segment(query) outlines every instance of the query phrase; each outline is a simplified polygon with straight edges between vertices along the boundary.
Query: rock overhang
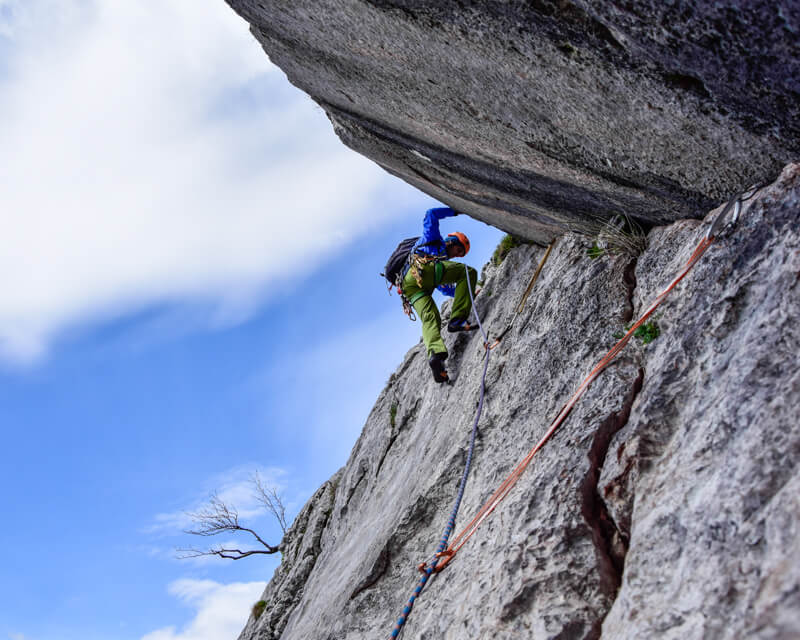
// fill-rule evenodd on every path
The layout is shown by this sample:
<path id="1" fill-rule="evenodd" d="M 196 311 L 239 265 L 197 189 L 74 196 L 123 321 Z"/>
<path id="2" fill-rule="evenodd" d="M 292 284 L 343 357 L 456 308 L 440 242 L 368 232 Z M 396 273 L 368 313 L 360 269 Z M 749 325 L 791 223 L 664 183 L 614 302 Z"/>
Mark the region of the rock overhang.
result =
<path id="1" fill-rule="evenodd" d="M 649 227 L 688 217 L 701 217 L 709 208 L 752 183 L 770 180 L 800 152 L 800 10 L 794 2 L 637 2 L 476 2 L 396 0 L 296 0 L 227 0 L 246 19 L 272 61 L 324 108 L 342 142 L 421 190 L 477 218 L 528 239 L 543 242 L 567 230 L 592 233 L 619 212 Z"/>

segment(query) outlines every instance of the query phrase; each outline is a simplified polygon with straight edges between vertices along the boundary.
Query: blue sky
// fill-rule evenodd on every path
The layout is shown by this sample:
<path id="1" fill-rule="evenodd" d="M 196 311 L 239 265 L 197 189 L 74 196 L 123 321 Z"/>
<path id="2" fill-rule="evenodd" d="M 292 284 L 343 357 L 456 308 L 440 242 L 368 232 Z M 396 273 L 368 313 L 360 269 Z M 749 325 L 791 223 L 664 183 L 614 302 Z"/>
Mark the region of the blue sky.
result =
<path id="1" fill-rule="evenodd" d="M 282 491 L 292 516 L 320 484 L 344 463 L 378 392 L 419 335 L 419 323 L 409 323 L 377 275 L 399 239 L 418 234 L 424 210 L 436 203 L 349 150 L 336 139 L 323 112 L 271 65 L 241 20 L 220 0 L 145 0 L 135 3 L 65 0 L 0 0 L 0 411 L 0 477 L 4 515 L 0 544 L 5 551 L 0 571 L 0 640 L 226 640 L 236 637 L 278 558 L 176 560 L 175 548 L 204 542 L 182 534 L 187 516 L 216 490 L 272 541 L 280 538 L 276 525 L 258 510 L 249 493 L 248 477 L 256 470 Z M 474 243 L 468 262 L 481 267 L 503 234 L 465 217 L 444 221 L 443 230 L 464 230 Z"/>

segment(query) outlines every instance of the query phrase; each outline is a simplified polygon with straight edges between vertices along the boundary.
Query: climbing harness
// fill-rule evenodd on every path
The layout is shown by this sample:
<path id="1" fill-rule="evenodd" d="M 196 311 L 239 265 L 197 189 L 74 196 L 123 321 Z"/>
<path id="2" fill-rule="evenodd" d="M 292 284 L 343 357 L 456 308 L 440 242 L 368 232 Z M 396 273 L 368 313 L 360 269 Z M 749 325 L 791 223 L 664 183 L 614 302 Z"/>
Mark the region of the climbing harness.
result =
<path id="1" fill-rule="evenodd" d="M 421 593 L 433 573 L 440 571 L 446 565 L 449 560 L 446 553 L 449 538 L 455 526 L 455 520 L 464 494 L 473 456 L 478 424 L 483 408 L 485 393 L 485 384 L 491 350 L 488 344 L 488 337 L 483 328 L 475 304 L 469 277 L 469 269 L 465 264 L 467 286 L 472 304 L 472 309 L 484 340 L 485 353 L 483 369 L 480 387 L 479 401 L 472 428 L 466 460 L 455 502 L 434 555 L 428 562 L 421 563 L 417 568 L 422 574 L 412 596 L 409 599 L 391 633 L 391 638 L 397 638 L 401 632 L 406 620 L 412 609 L 417 598 Z"/>
<path id="2" fill-rule="evenodd" d="M 447 256 L 411 253 L 408 259 L 409 271 L 412 275 L 420 288 L 423 286 L 422 281 L 422 269 L 433 262 L 434 267 L 434 287 L 438 286 L 441 282 L 443 277 L 444 268 L 442 261 L 447 259 Z M 400 282 L 405 274 L 405 269 L 403 273 L 400 277 Z"/>
<path id="3" fill-rule="evenodd" d="M 416 280 L 421 284 L 421 275 L 420 270 L 423 265 L 427 264 L 434 263 L 434 270 L 435 286 L 437 286 L 442 282 L 444 268 L 442 263 L 443 257 L 433 256 L 429 258 L 417 258 L 416 254 L 410 254 L 409 259 L 410 269 Z M 405 293 L 402 288 L 402 283 L 407 272 L 405 269 L 399 272 L 395 280 L 395 284 L 398 294 L 401 298 L 404 312 L 412 321 L 416 321 L 416 317 L 413 306 L 416 301 L 429 294 L 423 290 L 416 293 L 409 297 L 405 295 Z"/>
<path id="4" fill-rule="evenodd" d="M 733 196 L 714 220 L 710 227 L 678 274 L 666 288 L 658 294 L 650 306 L 598 363 L 591 371 L 553 421 L 546 432 L 495 491 L 461 532 L 448 544 L 449 538 L 454 528 L 456 515 L 462 498 L 473 451 L 477 423 L 482 409 L 489 355 L 494 345 L 490 346 L 486 335 L 481 325 L 486 350 L 479 405 L 474 424 L 466 464 L 455 505 L 434 556 L 429 563 L 421 563 L 418 568 L 422 575 L 413 594 L 406 605 L 391 634 L 391 638 L 396 638 L 401 631 L 416 600 L 433 574 L 442 570 L 509 493 L 536 454 L 547 442 L 567 417 L 575 405 L 591 384 L 625 347 L 637 329 L 644 324 L 668 295 L 695 265 L 718 236 L 723 222 L 732 209 L 733 213 L 731 221 L 725 226 L 726 230 L 732 228 L 738 221 L 742 207 L 742 203 L 752 198 L 760 189 L 762 185 L 756 185 Z M 551 245 L 541 262 L 533 279 L 533 283 L 549 254 Z M 518 310 L 529 293 L 527 289 Z"/>
<path id="5" fill-rule="evenodd" d="M 444 269 L 442 262 L 447 256 L 413 253 L 413 248 L 420 237 L 404 239 L 395 250 L 389 259 L 383 273 L 379 274 L 389 282 L 387 291 L 390 295 L 393 286 L 401 298 L 403 310 L 412 322 L 417 320 L 413 306 L 416 301 L 428 294 L 423 290 L 408 298 L 401 287 L 406 274 L 411 271 L 418 285 L 422 288 L 422 269 L 428 264 L 434 263 L 434 274 L 435 282 L 434 286 L 438 286 L 442 281 Z M 418 248 L 438 244 L 438 240 L 421 244 Z"/>

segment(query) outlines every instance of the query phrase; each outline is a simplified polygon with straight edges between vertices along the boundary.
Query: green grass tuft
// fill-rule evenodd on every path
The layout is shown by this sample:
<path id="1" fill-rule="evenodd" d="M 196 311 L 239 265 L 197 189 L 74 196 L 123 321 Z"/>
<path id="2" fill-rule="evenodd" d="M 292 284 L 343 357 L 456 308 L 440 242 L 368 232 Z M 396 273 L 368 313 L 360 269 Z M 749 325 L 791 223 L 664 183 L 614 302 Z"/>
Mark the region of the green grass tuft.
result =
<path id="1" fill-rule="evenodd" d="M 501 240 L 494 252 L 492 259 L 492 263 L 496 266 L 500 265 L 512 249 L 525 243 L 524 241 L 511 235 L 505 235 Z"/>
<path id="2" fill-rule="evenodd" d="M 395 427 L 397 411 L 398 411 L 398 405 L 397 401 L 393 401 L 390 407 L 390 412 L 389 410 L 390 418 L 390 423 L 392 428 Z"/>
<path id="3" fill-rule="evenodd" d="M 253 605 L 252 610 L 252 615 L 256 620 L 260 618 L 264 611 L 268 603 L 264 600 L 259 600 Z"/>
<path id="4" fill-rule="evenodd" d="M 602 256 L 605 252 L 605 250 L 597 245 L 596 241 L 591 247 L 587 249 L 587 254 L 590 259 L 594 260 Z"/>
<path id="5" fill-rule="evenodd" d="M 642 253 L 646 247 L 646 237 L 641 227 L 631 218 L 623 214 L 616 214 L 603 226 L 598 234 L 598 246 L 605 247 L 607 252 L 617 255 L 622 254 L 634 257 Z"/>
<path id="6" fill-rule="evenodd" d="M 642 344 L 646 345 L 658 338 L 660 334 L 660 330 L 655 322 L 649 322 L 640 326 L 634 333 L 634 337 L 635 337 L 641 340 Z"/>
<path id="7" fill-rule="evenodd" d="M 660 336 L 660 329 L 654 320 L 639 326 L 634 332 L 632 336 L 640 340 L 643 345 L 646 345 L 653 341 Z M 618 340 L 622 339 L 626 333 L 630 330 L 632 323 L 625 326 L 624 331 L 617 331 L 612 334 L 613 337 Z"/>
<path id="8" fill-rule="evenodd" d="M 574 55 L 578 50 L 568 41 L 563 41 L 558 45 L 558 49 L 570 56 Z"/>
<path id="9" fill-rule="evenodd" d="M 623 214 L 613 214 L 610 219 L 587 224 L 587 227 L 597 229 L 593 234 L 595 238 L 592 246 L 587 249 L 587 254 L 590 259 L 596 259 L 606 255 L 626 255 L 634 257 L 643 252 L 647 244 L 645 234 L 641 227 L 631 218 Z"/>

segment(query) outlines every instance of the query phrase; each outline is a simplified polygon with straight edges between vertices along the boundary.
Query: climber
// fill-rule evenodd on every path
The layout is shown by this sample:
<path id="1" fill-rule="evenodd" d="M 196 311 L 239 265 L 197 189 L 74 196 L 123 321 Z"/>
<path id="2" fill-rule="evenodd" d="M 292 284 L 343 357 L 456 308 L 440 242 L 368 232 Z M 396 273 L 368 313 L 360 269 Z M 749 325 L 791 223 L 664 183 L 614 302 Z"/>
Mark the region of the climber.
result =
<path id="1" fill-rule="evenodd" d="M 470 324 L 468 319 L 472 306 L 471 298 L 467 286 L 467 270 L 469 274 L 469 283 L 474 297 L 478 272 L 472 268 L 448 259 L 464 257 L 470 248 L 469 240 L 463 233 L 453 232 L 443 239 L 439 229 L 439 220 L 459 214 L 448 207 L 428 209 L 423 224 L 423 234 L 412 248 L 402 274 L 401 285 L 402 293 L 414 308 L 422 323 L 422 335 L 435 382 L 440 383 L 449 381 L 444 362 L 449 355 L 441 336 L 441 320 L 439 311 L 432 297 L 433 290 L 437 289 L 443 294 L 454 298 L 449 322 L 447 328 L 449 332 L 470 331 L 476 329 L 477 325 Z"/>

